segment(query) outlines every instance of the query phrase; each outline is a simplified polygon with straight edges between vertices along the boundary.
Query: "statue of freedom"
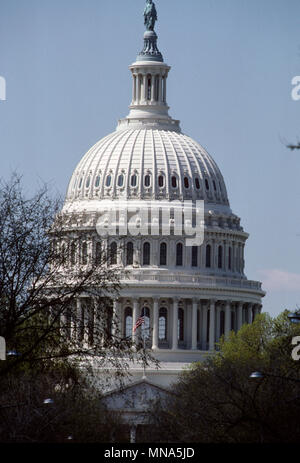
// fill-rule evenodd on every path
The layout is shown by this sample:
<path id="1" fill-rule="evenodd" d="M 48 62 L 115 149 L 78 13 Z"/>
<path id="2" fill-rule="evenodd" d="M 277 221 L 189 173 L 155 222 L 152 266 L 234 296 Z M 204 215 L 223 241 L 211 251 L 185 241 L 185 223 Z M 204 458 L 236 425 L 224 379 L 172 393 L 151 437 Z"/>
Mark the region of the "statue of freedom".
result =
<path id="1" fill-rule="evenodd" d="M 155 5 L 152 1 L 153 0 L 147 0 L 147 3 L 144 12 L 144 23 L 148 31 L 153 31 L 154 29 L 155 23 L 157 20 L 157 13 Z"/>

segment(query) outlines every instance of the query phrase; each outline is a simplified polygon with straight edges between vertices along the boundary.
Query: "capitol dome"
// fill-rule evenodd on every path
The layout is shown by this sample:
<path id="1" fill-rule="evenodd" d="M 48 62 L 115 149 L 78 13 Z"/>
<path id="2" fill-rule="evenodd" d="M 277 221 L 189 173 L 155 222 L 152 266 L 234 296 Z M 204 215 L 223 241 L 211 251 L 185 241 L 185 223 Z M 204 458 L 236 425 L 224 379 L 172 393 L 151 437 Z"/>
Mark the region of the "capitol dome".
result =
<path id="1" fill-rule="evenodd" d="M 215 162 L 203 147 L 189 137 L 175 131 L 161 129 L 157 128 L 124 129 L 113 133 L 104 138 L 91 148 L 79 163 L 73 174 L 67 193 L 67 201 L 76 201 L 87 200 L 114 199 L 118 198 L 139 199 L 202 200 L 224 206 L 224 211 L 229 204 L 227 196 L 226 187 L 221 173 Z"/>
<path id="2" fill-rule="evenodd" d="M 143 316 L 144 324 L 142 330 L 147 339 L 147 346 L 161 363 L 161 370 L 149 369 L 146 376 L 156 384 L 169 386 L 184 366 L 194 361 L 199 361 L 215 349 L 216 344 L 222 335 L 228 336 L 231 330 L 238 331 L 244 323 L 251 323 L 262 308 L 261 300 L 264 295 L 260 282 L 248 280 L 245 274 L 245 245 L 248 235 L 242 228 L 240 218 L 231 211 L 223 177 L 216 163 L 203 147 L 181 131 L 179 121 L 171 118 L 167 101 L 167 80 L 170 69 L 157 48 L 157 34 L 149 29 L 144 36 L 144 48 L 130 68 L 133 80 L 132 97 L 129 115 L 118 122 L 116 131 L 102 139 L 85 154 L 75 169 L 68 187 L 63 213 L 70 217 L 68 232 L 76 245 L 77 259 L 73 258 L 77 265 L 86 265 L 90 256 L 95 256 L 99 248 L 109 251 L 111 257 L 109 263 L 120 275 L 121 291 L 113 303 L 113 315 L 119 324 L 121 336 L 136 342 L 138 334 L 134 328 L 139 318 Z M 118 208 L 117 226 L 124 225 L 124 203 L 134 204 L 135 212 L 142 209 L 142 203 L 155 203 L 157 209 L 162 205 L 191 203 L 194 213 L 200 201 L 203 205 L 203 240 L 200 244 L 187 245 L 186 236 L 175 234 L 174 216 L 170 216 L 171 233 L 165 233 L 161 213 L 145 224 L 150 226 L 148 233 L 132 235 L 124 233 L 112 233 L 104 237 L 99 235 L 98 224 L 107 222 L 107 215 L 111 209 Z M 86 299 L 84 294 L 77 305 L 85 318 Z M 143 371 L 133 368 L 133 375 L 142 377 Z M 149 232 L 155 224 L 155 233 Z"/>

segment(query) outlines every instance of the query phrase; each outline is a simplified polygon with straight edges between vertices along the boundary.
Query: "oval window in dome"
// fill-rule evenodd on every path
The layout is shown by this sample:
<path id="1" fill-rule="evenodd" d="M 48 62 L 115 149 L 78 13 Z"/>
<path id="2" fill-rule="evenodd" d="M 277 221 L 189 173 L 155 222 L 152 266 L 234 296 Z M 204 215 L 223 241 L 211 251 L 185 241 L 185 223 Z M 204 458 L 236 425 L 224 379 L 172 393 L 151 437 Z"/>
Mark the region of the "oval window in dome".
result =
<path id="1" fill-rule="evenodd" d="M 136 187 L 137 185 L 137 175 L 135 174 L 131 176 L 131 187 Z"/>
<path id="2" fill-rule="evenodd" d="M 208 179 L 205 179 L 205 185 L 207 190 L 211 189 L 210 188 L 209 184 Z"/>
<path id="3" fill-rule="evenodd" d="M 217 189 L 215 181 L 213 181 L 214 190 L 217 191 Z"/>
<path id="4" fill-rule="evenodd" d="M 120 176 L 119 174 L 118 181 L 118 187 L 122 187 L 124 183 L 124 176 L 122 173 Z"/>
<path id="5" fill-rule="evenodd" d="M 195 180 L 195 186 L 197 190 L 200 190 L 201 186 L 200 185 L 200 181 L 198 177 L 196 177 Z"/>
<path id="6" fill-rule="evenodd" d="M 82 176 L 81 178 L 78 186 L 78 189 L 81 189 L 83 180 Z"/>
<path id="7" fill-rule="evenodd" d="M 160 188 L 163 188 L 164 186 L 164 176 L 162 175 L 161 174 L 158 178 L 158 184 Z"/>
<path id="8" fill-rule="evenodd" d="M 95 182 L 95 186 L 97 189 L 100 185 L 100 176 L 97 176 Z"/>
<path id="9" fill-rule="evenodd" d="M 110 187 L 111 183 L 111 175 L 108 175 L 106 179 L 106 187 Z"/>
<path id="10" fill-rule="evenodd" d="M 189 189 L 189 181 L 188 177 L 185 177 L 184 180 L 184 185 L 186 189 Z"/>
<path id="11" fill-rule="evenodd" d="M 91 177 L 89 176 L 86 182 L 86 188 L 89 188 L 90 187 L 90 183 Z"/>
<path id="12" fill-rule="evenodd" d="M 151 183 L 151 178 L 149 174 L 148 173 L 145 177 L 144 183 L 145 185 L 145 187 L 150 187 Z"/>
<path id="13" fill-rule="evenodd" d="M 172 188 L 177 188 L 177 178 L 176 176 L 172 176 L 171 182 L 172 186 Z"/>

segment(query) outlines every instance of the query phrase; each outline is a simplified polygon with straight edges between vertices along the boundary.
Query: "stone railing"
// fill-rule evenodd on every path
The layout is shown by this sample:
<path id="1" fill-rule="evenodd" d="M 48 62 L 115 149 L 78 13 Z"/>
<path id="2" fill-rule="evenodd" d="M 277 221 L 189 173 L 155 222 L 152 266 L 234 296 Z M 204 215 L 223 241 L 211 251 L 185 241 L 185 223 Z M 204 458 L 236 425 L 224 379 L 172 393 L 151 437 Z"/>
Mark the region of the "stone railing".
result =
<path id="1" fill-rule="evenodd" d="M 121 280 L 131 282 L 155 282 L 163 284 L 165 283 L 172 284 L 181 284 L 194 285 L 206 287 L 232 287 L 250 289 L 262 291 L 260 282 L 236 278 L 230 278 L 206 276 L 199 276 L 176 274 L 165 274 L 167 275 L 151 273 L 133 273 L 129 272 L 121 275 Z"/>

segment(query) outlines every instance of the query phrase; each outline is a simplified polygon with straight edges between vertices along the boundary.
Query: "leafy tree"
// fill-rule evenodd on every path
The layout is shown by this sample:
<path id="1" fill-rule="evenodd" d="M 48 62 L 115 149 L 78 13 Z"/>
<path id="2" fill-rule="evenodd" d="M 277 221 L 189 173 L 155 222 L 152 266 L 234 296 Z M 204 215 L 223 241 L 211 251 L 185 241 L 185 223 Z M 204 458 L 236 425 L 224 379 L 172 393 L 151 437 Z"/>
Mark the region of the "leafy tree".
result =
<path id="1" fill-rule="evenodd" d="M 258 315 L 252 325 L 244 325 L 238 333 L 232 332 L 228 340 L 221 340 L 219 350 L 204 362 L 196 364 L 182 375 L 179 382 L 174 386 L 173 393 L 164 403 L 157 404 L 153 411 L 153 421 L 155 425 L 157 441 L 221 443 L 268 442 L 297 442 L 300 438 L 299 414 L 300 410 L 300 365 L 291 358 L 292 346 L 291 341 L 293 336 L 299 335 L 300 329 L 290 323 L 287 317 L 288 312 L 284 313 L 274 319 L 266 314 Z M 263 378 L 259 380 L 250 379 L 250 375 L 255 371 L 263 372 Z"/>

